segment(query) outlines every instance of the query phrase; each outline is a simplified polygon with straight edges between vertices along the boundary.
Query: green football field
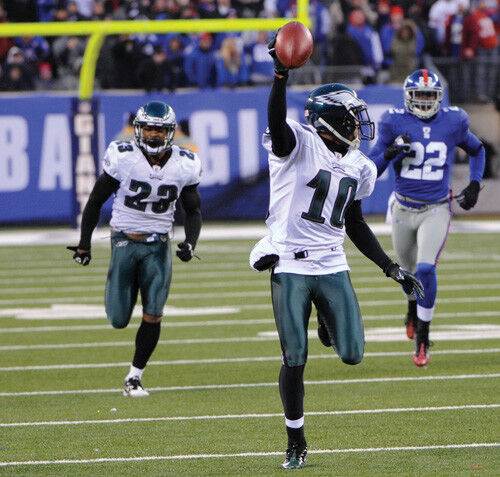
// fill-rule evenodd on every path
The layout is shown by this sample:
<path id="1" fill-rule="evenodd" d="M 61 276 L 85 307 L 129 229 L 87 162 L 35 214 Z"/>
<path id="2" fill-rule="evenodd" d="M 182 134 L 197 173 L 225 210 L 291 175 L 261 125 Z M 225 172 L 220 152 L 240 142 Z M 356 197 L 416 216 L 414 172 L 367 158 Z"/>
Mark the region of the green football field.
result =
<path id="1" fill-rule="evenodd" d="M 132 356 L 140 314 L 138 307 L 128 328 L 116 331 L 108 324 L 103 311 L 103 292 L 109 254 L 107 247 L 95 247 L 91 265 L 85 268 L 74 264 L 64 246 L 0 247 L 0 475 L 284 475 L 280 468 L 286 445 L 283 415 L 277 384 L 281 355 L 270 304 L 268 273 L 257 274 L 247 267 L 252 240 L 202 242 L 197 251 L 201 259 L 185 264 L 174 259 L 174 276 L 159 344 L 142 380 L 151 395 L 146 398 L 125 398 L 120 391 Z M 435 319 L 431 328 L 431 361 L 426 368 L 416 368 L 411 361 L 412 343 L 406 339 L 402 320 L 407 307 L 398 286 L 348 244 L 349 264 L 365 321 L 367 343 L 365 359 L 357 366 L 343 365 L 331 349 L 324 348 L 317 339 L 315 311 L 310 322 L 309 360 L 306 369 L 305 428 L 309 446 L 308 467 L 294 472 L 304 475 L 372 476 L 377 475 L 500 475 L 500 452 L 500 235 L 450 235 L 438 269 L 439 288 Z M 380 238 L 385 248 L 391 249 L 389 236 Z"/>

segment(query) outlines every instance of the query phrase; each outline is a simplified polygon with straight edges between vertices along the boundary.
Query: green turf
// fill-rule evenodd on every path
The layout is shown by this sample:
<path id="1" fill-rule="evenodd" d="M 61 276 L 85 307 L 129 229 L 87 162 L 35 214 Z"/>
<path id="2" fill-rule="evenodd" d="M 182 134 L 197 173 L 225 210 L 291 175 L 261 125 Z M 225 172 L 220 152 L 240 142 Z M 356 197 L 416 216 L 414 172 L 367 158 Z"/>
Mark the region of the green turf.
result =
<path id="1" fill-rule="evenodd" d="M 109 248 L 96 246 L 90 267 L 75 266 L 62 246 L 0 248 L 0 425 L 17 422 L 18 426 L 0 427 L 0 475 L 208 475 L 284 475 L 280 467 L 286 442 L 277 380 L 280 364 L 280 348 L 275 336 L 261 334 L 275 331 L 268 287 L 269 274 L 255 274 L 247 266 L 251 241 L 202 242 L 198 250 L 202 260 L 184 264 L 174 260 L 174 278 L 168 305 L 178 309 L 166 314 L 160 343 L 142 380 L 152 396 L 138 400 L 122 397 L 120 389 L 130 361 L 139 318 L 134 316 L 128 329 L 114 330 L 94 308 L 83 309 L 76 319 L 74 306 L 102 307 Z M 411 363 L 412 344 L 408 341 L 367 342 L 365 359 L 359 366 L 346 366 L 315 339 L 310 340 L 308 365 L 306 371 L 306 433 L 310 450 L 307 466 L 301 475 L 500 475 L 499 447 L 435 448 L 441 446 L 498 443 L 500 411 L 491 404 L 499 404 L 500 339 L 486 335 L 481 339 L 435 340 L 429 365 L 421 370 Z M 500 326 L 500 248 L 498 235 L 450 235 L 438 269 L 439 295 L 431 334 L 455 327 L 481 327 Z M 349 263 L 368 332 L 376 328 L 401 329 L 406 306 L 399 288 L 348 244 Z M 122 461 L 1 466 L 9 462 L 104 459 L 116 458 Z M 139 422 L 83 423 L 33 426 L 37 422 L 113 420 L 138 418 Z M 127 458 L 156 457 L 161 460 L 123 461 Z M 433 446 L 434 448 L 398 450 L 392 448 Z M 237 457 L 236 453 L 278 454 Z M 73 306 L 65 316 L 56 315 L 60 309 Z M 390 239 L 384 236 L 380 241 L 390 251 Z M 209 307 L 230 308 L 207 314 Z M 145 421 L 140 419 L 174 418 L 178 419 Z M 310 329 L 317 327 L 313 312 Z"/>

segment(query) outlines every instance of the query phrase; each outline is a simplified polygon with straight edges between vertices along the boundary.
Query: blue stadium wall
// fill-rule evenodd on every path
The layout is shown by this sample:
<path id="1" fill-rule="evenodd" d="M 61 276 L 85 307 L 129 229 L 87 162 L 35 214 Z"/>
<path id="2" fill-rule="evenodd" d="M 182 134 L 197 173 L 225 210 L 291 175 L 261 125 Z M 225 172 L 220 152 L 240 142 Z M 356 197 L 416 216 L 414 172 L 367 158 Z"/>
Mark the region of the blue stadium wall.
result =
<path id="1" fill-rule="evenodd" d="M 101 158 L 107 144 L 121 131 L 126 114 L 135 110 L 150 99 L 161 99 L 170 104 L 176 112 L 178 120 L 189 119 L 192 137 L 198 145 L 204 168 L 201 190 L 205 219 L 265 219 L 269 198 L 266 154 L 261 145 L 261 136 L 266 127 L 268 87 L 244 90 L 211 90 L 187 93 L 143 95 L 114 95 L 102 94 L 98 96 L 99 154 Z M 73 98 L 65 96 L 34 95 L 0 98 L 0 223 L 71 223 L 73 219 L 73 192 L 71 106 Z M 377 120 L 388 107 L 403 107 L 401 88 L 374 86 L 361 89 L 358 94 L 369 103 L 372 118 Z M 392 181 L 390 176 L 380 178 L 373 196 L 363 201 L 364 213 L 384 213 Z M 288 109 L 290 117 L 303 121 L 303 106 L 308 92 L 288 91 Z M 110 215 L 110 203 L 105 205 L 105 215 Z"/>

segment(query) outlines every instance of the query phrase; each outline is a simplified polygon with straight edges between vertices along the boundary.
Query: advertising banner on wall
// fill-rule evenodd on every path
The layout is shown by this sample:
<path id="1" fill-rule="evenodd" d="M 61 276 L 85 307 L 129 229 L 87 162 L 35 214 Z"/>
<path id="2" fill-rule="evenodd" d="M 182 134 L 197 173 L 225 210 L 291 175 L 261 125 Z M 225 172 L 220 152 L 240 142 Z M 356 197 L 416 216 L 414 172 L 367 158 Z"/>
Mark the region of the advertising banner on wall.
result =
<path id="1" fill-rule="evenodd" d="M 174 108 L 178 121 L 188 120 L 191 139 L 196 146 L 203 165 L 203 177 L 200 187 L 205 219 L 264 219 L 268 203 L 267 156 L 261 145 L 261 137 L 267 126 L 267 103 L 269 88 L 251 88 L 242 90 L 210 90 L 164 94 L 118 95 L 102 94 L 85 106 L 68 97 L 33 95 L 29 97 L 0 97 L 0 223 L 74 223 L 92 183 L 88 179 L 93 173 L 88 149 L 96 160 L 97 173 L 107 144 L 121 134 L 131 113 L 150 100 L 164 100 Z M 398 88 L 375 86 L 361 89 L 358 94 L 369 103 L 371 117 L 376 121 L 388 107 L 402 107 L 402 91 Z M 385 213 L 390 186 L 386 177 L 382 177 L 372 197 L 362 202 L 365 213 Z M 303 107 L 309 91 L 290 90 L 287 97 L 289 117 L 304 122 Z M 107 203 L 103 215 L 109 215 L 111 205 Z"/>

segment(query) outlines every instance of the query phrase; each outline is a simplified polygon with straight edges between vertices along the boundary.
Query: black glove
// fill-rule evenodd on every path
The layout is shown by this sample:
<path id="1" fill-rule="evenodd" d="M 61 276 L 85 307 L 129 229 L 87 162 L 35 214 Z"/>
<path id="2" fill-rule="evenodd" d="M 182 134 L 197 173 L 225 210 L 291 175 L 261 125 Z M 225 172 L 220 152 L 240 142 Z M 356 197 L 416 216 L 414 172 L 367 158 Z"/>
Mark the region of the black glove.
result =
<path id="1" fill-rule="evenodd" d="M 270 56 L 274 59 L 274 70 L 275 74 L 286 77 L 288 76 L 289 69 L 281 63 L 277 56 L 275 49 L 275 45 L 277 34 L 279 30 L 268 43 L 268 48 Z"/>
<path id="2" fill-rule="evenodd" d="M 386 150 L 384 153 L 384 158 L 389 161 L 393 159 L 402 152 L 407 153 L 410 151 L 411 140 L 406 131 L 403 136 L 398 136 L 390 146 Z"/>
<path id="3" fill-rule="evenodd" d="M 473 180 L 469 184 L 465 189 L 463 189 L 461 193 L 456 197 L 459 204 L 463 209 L 468 210 L 472 208 L 476 205 L 478 198 L 480 190 L 480 185 L 477 181 Z"/>
<path id="4" fill-rule="evenodd" d="M 190 243 L 186 242 L 182 242 L 177 245 L 179 249 L 176 252 L 177 257 L 184 262 L 188 262 L 189 261 L 193 258 L 194 254 L 194 249 L 192 245 Z"/>
<path id="5" fill-rule="evenodd" d="M 267 270 L 275 266 L 279 259 L 279 256 L 275 254 L 269 254 L 271 255 L 266 255 L 262 257 L 254 263 L 253 267 L 258 271 L 262 271 Z"/>
<path id="6" fill-rule="evenodd" d="M 90 250 L 86 251 L 87 252 L 80 253 L 77 251 L 79 247 L 75 246 L 67 246 L 66 248 L 69 250 L 74 252 L 73 257 L 76 263 L 77 263 L 81 265 L 86 266 L 90 263 L 91 259 L 91 255 Z"/>
<path id="7" fill-rule="evenodd" d="M 383 272 L 387 275 L 386 276 L 391 278 L 402 285 L 403 289 L 406 294 L 410 294 L 414 292 L 420 299 L 424 299 L 424 289 L 422 284 L 419 279 L 410 273 L 401 268 L 397 263 L 390 263 Z"/>

